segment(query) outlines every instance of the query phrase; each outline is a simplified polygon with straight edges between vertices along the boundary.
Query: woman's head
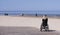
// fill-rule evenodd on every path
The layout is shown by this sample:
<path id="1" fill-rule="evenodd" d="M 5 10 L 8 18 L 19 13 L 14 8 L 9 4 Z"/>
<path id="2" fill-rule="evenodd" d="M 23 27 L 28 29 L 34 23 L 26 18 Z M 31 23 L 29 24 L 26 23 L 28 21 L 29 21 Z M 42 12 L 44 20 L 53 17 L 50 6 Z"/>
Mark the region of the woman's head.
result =
<path id="1" fill-rule="evenodd" d="M 43 15 L 43 18 L 47 18 L 47 15 Z"/>

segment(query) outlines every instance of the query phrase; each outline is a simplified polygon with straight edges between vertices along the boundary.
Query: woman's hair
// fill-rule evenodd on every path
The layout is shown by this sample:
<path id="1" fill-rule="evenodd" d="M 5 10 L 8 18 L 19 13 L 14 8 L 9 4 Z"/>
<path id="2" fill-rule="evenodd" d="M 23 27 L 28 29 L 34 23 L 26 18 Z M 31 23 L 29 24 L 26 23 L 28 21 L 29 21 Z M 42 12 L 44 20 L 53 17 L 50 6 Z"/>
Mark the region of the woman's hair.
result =
<path id="1" fill-rule="evenodd" d="M 43 19 L 47 18 L 47 15 L 43 15 L 43 17 L 42 15 Z"/>
<path id="2" fill-rule="evenodd" d="M 48 15 L 43 15 L 46 17 Z"/>
<path id="3" fill-rule="evenodd" d="M 47 15 L 43 15 L 42 18 L 43 16 L 47 17 Z"/>

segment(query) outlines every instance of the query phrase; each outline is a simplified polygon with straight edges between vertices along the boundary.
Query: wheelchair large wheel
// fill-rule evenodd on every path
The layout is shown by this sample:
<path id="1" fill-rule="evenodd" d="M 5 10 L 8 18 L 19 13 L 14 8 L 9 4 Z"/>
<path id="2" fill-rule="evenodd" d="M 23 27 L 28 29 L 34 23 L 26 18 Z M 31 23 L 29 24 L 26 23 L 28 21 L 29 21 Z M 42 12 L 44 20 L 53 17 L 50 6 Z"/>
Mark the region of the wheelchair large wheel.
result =
<path id="1" fill-rule="evenodd" d="M 49 30 L 49 26 L 48 25 L 46 26 L 41 25 L 40 30 L 41 31 L 43 31 L 43 28 L 46 32 L 47 31 Z"/>
<path id="2" fill-rule="evenodd" d="M 47 26 L 45 26 L 45 31 L 48 31 L 49 29 L 49 27 Z"/>

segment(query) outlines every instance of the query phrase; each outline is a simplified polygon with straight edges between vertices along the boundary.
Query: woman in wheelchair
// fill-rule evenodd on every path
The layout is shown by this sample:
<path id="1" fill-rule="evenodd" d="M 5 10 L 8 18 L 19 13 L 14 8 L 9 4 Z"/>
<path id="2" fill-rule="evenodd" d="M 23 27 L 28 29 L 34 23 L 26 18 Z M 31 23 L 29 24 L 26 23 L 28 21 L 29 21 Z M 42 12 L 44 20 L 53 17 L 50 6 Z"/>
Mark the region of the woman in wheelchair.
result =
<path id="1" fill-rule="evenodd" d="M 43 17 L 41 26 L 40 31 L 42 31 L 42 29 L 46 29 L 44 30 L 47 31 L 49 30 L 48 24 L 48 20 L 47 15 L 44 15 Z"/>

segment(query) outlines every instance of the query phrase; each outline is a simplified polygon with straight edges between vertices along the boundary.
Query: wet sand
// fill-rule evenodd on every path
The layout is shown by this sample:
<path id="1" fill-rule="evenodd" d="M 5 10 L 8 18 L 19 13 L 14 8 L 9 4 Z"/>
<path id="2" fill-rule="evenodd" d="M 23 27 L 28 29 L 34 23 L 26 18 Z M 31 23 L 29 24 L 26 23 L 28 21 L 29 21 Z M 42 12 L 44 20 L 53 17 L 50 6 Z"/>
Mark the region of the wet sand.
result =
<path id="1" fill-rule="evenodd" d="M 60 32 L 52 30 L 53 31 L 42 32 L 38 31 L 40 30 L 34 27 L 7 27 L 1 26 L 0 29 L 0 35 L 60 35 Z"/>

